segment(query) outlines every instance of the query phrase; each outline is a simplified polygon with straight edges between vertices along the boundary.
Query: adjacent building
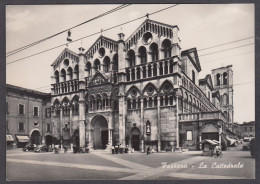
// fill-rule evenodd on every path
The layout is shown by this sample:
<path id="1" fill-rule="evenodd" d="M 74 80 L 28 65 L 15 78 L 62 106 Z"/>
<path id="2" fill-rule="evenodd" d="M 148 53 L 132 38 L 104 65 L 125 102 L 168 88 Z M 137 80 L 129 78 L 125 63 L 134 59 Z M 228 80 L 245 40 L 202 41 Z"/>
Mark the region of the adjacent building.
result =
<path id="1" fill-rule="evenodd" d="M 7 148 L 20 148 L 25 146 L 25 144 L 30 143 L 38 145 L 44 143 L 46 139 L 48 144 L 50 144 L 52 132 L 51 117 L 51 95 L 49 94 L 36 91 L 7 84 L 6 87 L 6 138 Z"/>
<path id="2" fill-rule="evenodd" d="M 249 121 L 251 122 L 243 122 L 243 124 L 240 124 L 240 136 L 241 138 L 248 137 L 255 137 L 255 122 L 253 121 Z"/>
<path id="3" fill-rule="evenodd" d="M 67 146 L 74 144 L 84 147 L 88 145 L 91 149 L 106 149 L 113 145 L 126 145 L 142 152 L 148 144 L 158 151 L 181 147 L 193 150 L 199 149 L 200 141 L 204 139 L 214 139 L 220 141 L 223 147 L 227 145 L 226 137 L 228 133 L 229 124 L 233 122 L 233 77 L 232 66 L 222 67 L 214 70 L 203 79 L 199 79 L 199 74 L 202 69 L 196 48 L 181 50 L 181 41 L 178 35 L 179 29 L 177 25 L 170 25 L 147 19 L 125 40 L 123 32 L 118 34 L 118 39 L 114 40 L 101 35 L 87 51 L 80 46 L 78 54 L 66 48 L 52 64 L 51 115 L 52 132 L 53 140 L 60 142 Z"/>

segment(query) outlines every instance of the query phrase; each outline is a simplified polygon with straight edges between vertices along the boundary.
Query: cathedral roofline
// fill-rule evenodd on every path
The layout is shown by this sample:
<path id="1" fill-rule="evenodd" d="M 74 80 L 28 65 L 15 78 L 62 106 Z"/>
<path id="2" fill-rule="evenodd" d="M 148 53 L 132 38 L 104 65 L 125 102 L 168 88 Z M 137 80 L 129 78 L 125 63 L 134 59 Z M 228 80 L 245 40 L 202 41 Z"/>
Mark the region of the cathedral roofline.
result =
<path id="1" fill-rule="evenodd" d="M 171 25 L 159 22 L 154 20 L 149 19 L 145 19 L 147 20 L 143 21 L 143 23 L 139 24 L 141 25 L 137 27 L 133 32 L 125 41 L 125 42 L 129 41 L 130 38 L 135 34 L 137 30 L 141 28 L 146 22 L 152 23 L 159 24 L 163 26 L 166 26 L 170 28 L 174 28 L 175 27 L 179 30 L 178 26 L 176 25 Z"/>
<path id="2" fill-rule="evenodd" d="M 191 61 L 199 73 L 201 70 L 201 68 L 199 59 L 196 47 L 193 48 L 189 48 L 191 49 L 184 50 L 181 52 L 181 56 L 188 56 L 188 57 Z M 190 53 L 194 53 L 195 57 L 196 58 L 191 57 Z"/>
<path id="3" fill-rule="evenodd" d="M 102 38 L 106 39 L 115 43 L 116 45 L 117 43 L 118 42 L 110 38 L 106 37 L 102 35 L 100 35 L 96 40 L 88 49 L 85 53 L 86 54 L 90 51 L 93 46 Z"/>
<path id="4" fill-rule="evenodd" d="M 54 61 L 51 65 L 51 66 L 55 66 L 53 65 L 56 64 L 60 58 L 61 56 L 62 58 L 62 55 L 66 52 L 68 52 L 78 57 L 78 54 L 67 48 L 66 47 Z"/>

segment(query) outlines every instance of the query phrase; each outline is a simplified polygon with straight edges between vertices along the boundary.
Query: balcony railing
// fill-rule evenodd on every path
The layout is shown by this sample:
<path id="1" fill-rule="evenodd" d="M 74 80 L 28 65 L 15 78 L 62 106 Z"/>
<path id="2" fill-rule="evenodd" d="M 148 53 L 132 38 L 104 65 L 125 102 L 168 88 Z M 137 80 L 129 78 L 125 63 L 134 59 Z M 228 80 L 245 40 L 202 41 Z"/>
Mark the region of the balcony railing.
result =
<path id="1" fill-rule="evenodd" d="M 207 112 L 193 113 L 183 114 L 179 114 L 179 121 L 182 122 L 188 122 L 197 121 L 214 120 L 220 120 L 224 122 L 225 123 L 227 123 L 227 119 L 223 114 L 221 111 L 213 111 L 211 112 Z"/>
<path id="2" fill-rule="evenodd" d="M 54 94 L 60 94 L 67 93 L 71 92 L 78 91 L 79 88 L 78 79 L 73 79 L 75 80 L 65 81 L 67 82 L 62 82 L 54 84 L 52 84 L 52 85 L 54 89 Z"/>
<path id="3" fill-rule="evenodd" d="M 163 59 L 146 63 L 129 67 L 126 68 L 127 81 L 133 81 L 137 80 L 150 78 L 153 77 L 165 75 L 173 73 L 181 72 L 181 68 L 177 65 L 179 59 L 176 58 L 178 58 L 177 56 L 173 56 L 173 57 Z"/>

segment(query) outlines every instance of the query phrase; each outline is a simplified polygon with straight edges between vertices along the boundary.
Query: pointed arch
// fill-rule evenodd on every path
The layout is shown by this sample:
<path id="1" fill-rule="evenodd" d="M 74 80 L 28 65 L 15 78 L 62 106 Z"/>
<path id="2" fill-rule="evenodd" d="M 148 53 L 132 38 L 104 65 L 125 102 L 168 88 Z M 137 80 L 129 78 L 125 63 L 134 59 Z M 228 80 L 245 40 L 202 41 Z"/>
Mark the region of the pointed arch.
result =
<path id="1" fill-rule="evenodd" d="M 130 95 L 131 92 L 131 96 L 135 97 L 140 96 L 141 93 L 139 89 L 134 85 L 130 87 L 126 94 L 126 96 Z"/>
<path id="2" fill-rule="evenodd" d="M 67 70 L 68 80 L 72 80 L 73 78 L 73 71 L 71 67 L 68 67 Z"/>
<path id="3" fill-rule="evenodd" d="M 92 66 L 90 62 L 89 60 L 86 64 L 86 70 L 90 71 L 92 67 Z"/>
<path id="4" fill-rule="evenodd" d="M 159 89 L 160 93 L 167 93 L 172 91 L 173 89 L 173 83 L 167 79 L 162 83 L 162 84 Z"/>
<path id="5" fill-rule="evenodd" d="M 76 96 L 75 94 L 71 100 L 71 103 L 76 102 L 78 103 L 79 101 L 79 97 L 76 93 Z"/>
<path id="6" fill-rule="evenodd" d="M 74 68 L 74 77 L 72 78 L 76 79 L 79 79 L 79 67 L 77 63 Z"/>
<path id="7" fill-rule="evenodd" d="M 164 58 L 172 57 L 171 56 L 171 41 L 168 39 L 164 39 L 161 45 L 161 47 L 164 53 Z"/>
<path id="8" fill-rule="evenodd" d="M 228 75 L 225 71 L 223 74 L 223 85 L 227 85 L 228 83 Z"/>
<path id="9" fill-rule="evenodd" d="M 152 61 L 157 61 L 158 59 L 158 54 L 159 50 L 158 49 L 158 45 L 154 42 L 150 45 L 149 49 L 151 53 L 152 59 Z"/>
<path id="10" fill-rule="evenodd" d="M 62 99 L 61 104 L 69 104 L 70 100 L 69 102 L 68 96 L 67 98 L 66 96 Z"/>
<path id="11" fill-rule="evenodd" d="M 66 82 L 66 73 L 65 69 L 62 69 L 61 72 L 60 76 L 62 81 L 60 82 Z"/>
<path id="12" fill-rule="evenodd" d="M 60 105 L 60 102 L 58 98 L 56 98 L 53 103 L 53 104 L 55 107 Z"/>
<path id="13" fill-rule="evenodd" d="M 127 53 L 128 66 L 131 67 L 136 65 L 135 53 L 134 50 L 130 49 Z"/>
<path id="14" fill-rule="evenodd" d="M 55 83 L 59 83 L 59 71 L 57 69 L 54 74 L 55 79 Z"/>
<path id="15" fill-rule="evenodd" d="M 116 53 L 115 55 L 114 53 L 113 60 L 113 69 L 114 71 L 118 71 L 118 53 Z"/>
<path id="16" fill-rule="evenodd" d="M 143 64 L 147 63 L 147 52 L 145 47 L 143 46 L 142 46 L 138 49 L 138 53 L 140 58 L 141 64 Z"/>
<path id="17" fill-rule="evenodd" d="M 110 57 L 106 56 L 105 57 L 103 61 L 103 70 L 105 73 L 109 72 L 110 68 L 110 60 L 111 62 Z"/>
<path id="18" fill-rule="evenodd" d="M 142 94 L 143 96 L 146 91 L 149 93 L 154 92 L 150 90 L 154 89 L 153 90 L 155 91 L 156 95 L 158 91 L 156 87 L 153 83 L 149 82 L 144 88 L 142 92 Z M 153 89 L 148 89 L 151 88 Z"/>

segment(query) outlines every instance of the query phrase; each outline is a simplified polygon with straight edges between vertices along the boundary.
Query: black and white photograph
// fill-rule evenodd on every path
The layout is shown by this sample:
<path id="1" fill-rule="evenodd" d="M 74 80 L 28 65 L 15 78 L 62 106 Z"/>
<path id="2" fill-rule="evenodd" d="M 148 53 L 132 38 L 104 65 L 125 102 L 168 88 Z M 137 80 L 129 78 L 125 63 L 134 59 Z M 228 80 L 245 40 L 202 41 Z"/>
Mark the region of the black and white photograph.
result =
<path id="1" fill-rule="evenodd" d="M 6 136 L 6 181 L 12 181 L 115 180 L 184 180 L 255 179 L 255 35 L 255 3 L 231 4 L 87 4 L 5 5 L 6 75 Z"/>

